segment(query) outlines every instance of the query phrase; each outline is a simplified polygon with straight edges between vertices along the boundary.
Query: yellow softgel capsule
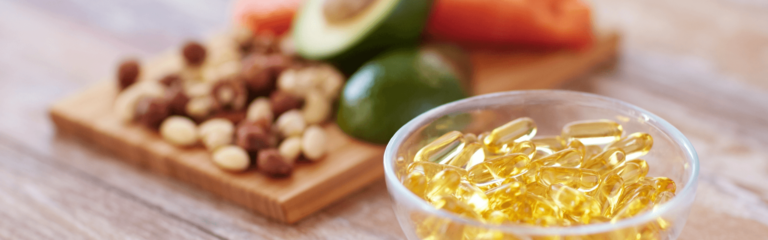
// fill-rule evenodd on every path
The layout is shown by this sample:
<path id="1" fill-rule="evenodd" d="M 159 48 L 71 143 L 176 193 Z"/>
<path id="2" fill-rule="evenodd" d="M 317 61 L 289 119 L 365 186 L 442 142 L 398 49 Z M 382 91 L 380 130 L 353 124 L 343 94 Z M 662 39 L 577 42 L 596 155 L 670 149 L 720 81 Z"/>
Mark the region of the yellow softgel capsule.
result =
<path id="1" fill-rule="evenodd" d="M 650 134 L 639 132 L 630 134 L 630 135 L 614 143 L 610 144 L 607 148 L 611 148 L 614 147 L 622 149 L 626 155 L 626 159 L 629 160 L 636 159 L 648 153 L 652 147 L 653 143 L 653 139 Z"/>
<path id="2" fill-rule="evenodd" d="M 554 152 L 561 150 L 565 148 L 566 144 L 565 140 L 560 136 L 544 136 L 540 137 L 537 137 L 531 140 L 536 146 L 538 148 L 548 149 Z"/>
<path id="3" fill-rule="evenodd" d="M 565 214 L 573 216 L 572 220 L 582 223 L 588 223 L 590 218 L 593 216 L 601 216 L 601 208 L 599 202 L 593 198 L 578 190 L 564 185 L 557 184 L 551 186 L 549 193 L 554 202 L 563 212 Z"/>
<path id="4" fill-rule="evenodd" d="M 600 182 L 600 175 L 594 170 L 574 168 L 558 167 L 541 167 L 537 176 L 540 181 L 545 184 L 551 186 L 551 185 L 560 184 L 577 189 L 583 192 L 590 192 L 596 189 Z"/>
<path id="5" fill-rule="evenodd" d="M 437 174 L 429 180 L 427 188 L 425 190 L 426 194 L 424 195 L 429 199 L 433 199 L 436 197 L 444 195 L 453 195 L 457 190 L 462 179 L 462 175 L 457 169 L 447 168 L 437 173 Z"/>
<path id="6" fill-rule="evenodd" d="M 515 201 L 516 197 L 526 192 L 526 186 L 519 182 L 510 182 L 489 190 L 484 193 L 488 198 L 488 205 L 489 209 L 498 210 L 506 209 L 511 207 L 511 203 Z"/>
<path id="7" fill-rule="evenodd" d="M 665 177 L 655 177 L 650 179 L 653 183 L 653 184 L 656 189 L 657 193 L 666 192 L 670 192 L 674 194 L 676 191 L 676 185 L 674 181 L 669 178 Z"/>
<path id="8" fill-rule="evenodd" d="M 468 182 L 462 181 L 459 185 L 456 191 L 455 196 L 461 201 L 467 204 L 472 207 L 475 212 L 480 213 L 485 212 L 488 208 L 488 198 L 484 192 L 475 186 Z"/>
<path id="9" fill-rule="evenodd" d="M 619 220 L 635 216 L 638 214 L 648 210 L 648 208 L 652 203 L 648 197 L 640 196 L 635 198 L 629 199 L 628 203 L 624 205 L 622 209 L 618 211 L 619 212 L 612 217 L 612 222 L 615 222 Z"/>
<path id="10" fill-rule="evenodd" d="M 562 131 L 562 136 L 567 140 L 574 139 L 578 139 L 585 145 L 600 145 L 612 143 L 620 139 L 623 131 L 623 129 L 621 125 L 613 121 L 607 120 L 598 120 L 596 121 L 578 121 L 567 124 Z"/>
<path id="11" fill-rule="evenodd" d="M 656 191 L 655 187 L 648 181 L 644 181 L 642 180 L 635 183 L 630 184 L 626 185 L 624 191 L 621 196 L 617 205 L 618 208 L 622 208 L 628 204 L 631 200 L 639 197 L 643 197 L 647 198 L 651 200 Z"/>
<path id="12" fill-rule="evenodd" d="M 429 162 L 414 162 L 408 165 L 408 172 L 413 172 L 415 171 L 423 173 L 426 178 L 430 179 L 433 177 L 439 172 L 447 168 L 450 168 L 458 171 L 462 176 L 466 176 L 466 170 L 456 167 L 448 165 L 440 164 Z"/>
<path id="13" fill-rule="evenodd" d="M 615 174 L 606 174 L 603 178 L 597 190 L 593 194 L 598 201 L 602 203 L 602 215 L 606 217 L 612 215 L 616 212 L 619 199 L 624 191 L 624 181 L 619 175 Z"/>
<path id="14" fill-rule="evenodd" d="M 414 162 L 418 162 L 421 161 L 438 163 L 442 164 L 446 164 L 459 154 L 463 148 L 465 144 L 464 134 L 458 131 L 451 131 L 434 140 L 419 150 L 414 157 Z"/>
<path id="15" fill-rule="evenodd" d="M 625 184 L 631 184 L 637 182 L 642 179 L 648 174 L 649 168 L 646 161 L 640 159 L 631 160 L 626 162 L 620 166 L 611 171 L 612 172 L 617 174 L 624 180 Z"/>
<path id="16" fill-rule="evenodd" d="M 522 154 L 512 154 L 487 160 L 472 167 L 468 171 L 468 180 L 475 184 L 487 182 L 496 179 L 502 179 L 522 173 L 523 171 L 530 161 L 528 157 Z"/>
<path id="17" fill-rule="evenodd" d="M 525 117 L 521 118 L 518 118 L 492 130 L 483 140 L 484 143 L 493 154 L 503 153 L 506 149 L 511 148 L 514 143 L 522 141 L 531 140 L 537 131 L 536 125 L 532 119 Z"/>
<path id="18" fill-rule="evenodd" d="M 465 145 L 458 155 L 452 159 L 446 164 L 453 166 L 463 168 L 468 165 L 473 158 L 478 159 L 478 158 L 481 160 L 474 160 L 481 162 L 484 158 L 483 145 L 478 142 L 473 142 Z"/>
<path id="19" fill-rule="evenodd" d="M 414 171 L 408 173 L 403 181 L 403 185 L 416 195 L 423 199 L 426 199 L 425 195 L 426 189 L 428 182 L 428 180 L 422 172 Z"/>
<path id="20" fill-rule="evenodd" d="M 603 148 L 597 145 L 588 145 L 590 146 L 585 146 L 585 154 L 584 159 L 590 159 L 597 155 L 603 151 Z"/>
<path id="21" fill-rule="evenodd" d="M 509 153 L 517 153 L 525 155 L 530 159 L 536 154 L 536 146 L 530 141 L 520 141 L 522 142 L 515 143 L 513 147 L 510 149 Z"/>
<path id="22" fill-rule="evenodd" d="M 575 149 L 568 148 L 554 153 L 548 156 L 537 159 L 536 162 L 540 162 L 544 166 L 565 167 L 569 167 L 573 168 L 578 167 L 581 165 L 583 153 Z"/>
<path id="23" fill-rule="evenodd" d="M 529 192 L 541 197 L 545 198 L 549 198 L 549 187 L 539 182 L 534 182 L 527 184 L 526 187 L 527 192 Z"/>
<path id="24" fill-rule="evenodd" d="M 475 219 L 481 219 L 480 215 L 474 211 L 472 207 L 451 195 L 441 195 L 433 198 L 431 202 L 432 205 L 439 209 L 443 209 L 463 216 Z"/>
<path id="25" fill-rule="evenodd" d="M 609 148 L 587 160 L 583 164 L 584 167 L 589 169 L 601 171 L 605 171 L 613 169 L 626 161 L 625 154 L 620 148 Z"/>

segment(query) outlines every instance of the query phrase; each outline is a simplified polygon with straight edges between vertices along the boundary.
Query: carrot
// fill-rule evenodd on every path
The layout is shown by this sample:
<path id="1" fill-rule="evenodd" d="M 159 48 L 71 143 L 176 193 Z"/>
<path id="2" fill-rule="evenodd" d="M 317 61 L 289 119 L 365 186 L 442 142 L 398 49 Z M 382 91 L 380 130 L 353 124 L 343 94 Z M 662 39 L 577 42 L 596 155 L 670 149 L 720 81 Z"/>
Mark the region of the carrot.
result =
<path id="1" fill-rule="evenodd" d="M 290 29 L 292 20 L 298 9 L 302 1 L 300 0 L 238 0 L 234 5 L 234 15 L 235 21 L 250 28 L 253 32 L 257 33 L 270 32 L 277 35 L 281 35 Z"/>
<path id="2" fill-rule="evenodd" d="M 591 12 L 588 6 L 579 0 L 435 0 L 426 31 L 431 36 L 438 39 L 456 41 L 460 42 L 504 45 L 513 44 L 553 47 L 583 47 L 589 45 L 592 40 Z"/>

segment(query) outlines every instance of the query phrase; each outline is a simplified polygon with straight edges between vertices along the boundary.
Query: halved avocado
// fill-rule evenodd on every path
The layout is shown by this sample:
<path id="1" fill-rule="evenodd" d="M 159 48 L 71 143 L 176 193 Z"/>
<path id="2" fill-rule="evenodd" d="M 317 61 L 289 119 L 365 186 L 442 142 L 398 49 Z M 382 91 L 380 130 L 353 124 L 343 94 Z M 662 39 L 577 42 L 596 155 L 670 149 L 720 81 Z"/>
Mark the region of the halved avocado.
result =
<path id="1" fill-rule="evenodd" d="M 363 63 L 389 48 L 414 44 L 418 41 L 428 16 L 432 0 L 307 0 L 299 11 L 296 19 L 293 24 L 292 35 L 297 51 L 301 56 L 308 59 L 328 61 L 338 66 L 343 72 L 350 74 L 360 67 Z M 341 5 L 341 10 L 334 11 L 330 8 L 339 8 Z M 363 5 L 358 3 L 364 1 Z"/>

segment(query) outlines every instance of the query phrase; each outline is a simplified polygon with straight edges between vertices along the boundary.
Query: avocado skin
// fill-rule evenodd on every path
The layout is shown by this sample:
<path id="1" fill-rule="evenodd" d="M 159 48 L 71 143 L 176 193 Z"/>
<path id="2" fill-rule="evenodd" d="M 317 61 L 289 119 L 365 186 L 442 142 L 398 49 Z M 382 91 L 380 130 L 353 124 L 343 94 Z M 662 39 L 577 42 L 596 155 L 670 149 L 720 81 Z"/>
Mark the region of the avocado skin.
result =
<path id="1" fill-rule="evenodd" d="M 378 26 L 350 48 L 342 52 L 338 55 L 327 59 L 318 59 L 330 62 L 347 75 L 354 73 L 362 64 L 388 49 L 416 45 L 426 24 L 433 0 L 400 0 L 390 14 L 381 21 L 377 22 Z"/>
<path id="2" fill-rule="evenodd" d="M 337 118 L 337 123 L 344 132 L 358 139 L 377 144 L 386 144 L 396 131 L 406 123 L 420 114 L 440 105 L 466 97 L 466 93 L 462 89 L 460 79 L 451 72 L 437 67 L 432 64 L 424 64 L 421 53 L 417 48 L 412 47 L 394 50 L 383 54 L 362 66 L 347 82 L 341 96 Z"/>

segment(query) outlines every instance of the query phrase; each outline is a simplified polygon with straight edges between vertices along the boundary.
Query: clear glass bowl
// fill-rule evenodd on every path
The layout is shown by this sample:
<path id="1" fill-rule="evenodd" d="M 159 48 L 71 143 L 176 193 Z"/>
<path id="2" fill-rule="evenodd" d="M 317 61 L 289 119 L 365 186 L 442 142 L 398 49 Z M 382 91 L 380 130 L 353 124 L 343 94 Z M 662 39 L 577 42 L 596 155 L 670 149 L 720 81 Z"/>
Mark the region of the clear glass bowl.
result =
<path id="1" fill-rule="evenodd" d="M 529 91 L 516 91 L 482 95 L 443 105 L 418 116 L 405 125 L 396 133 L 387 146 L 384 157 L 385 176 L 388 190 L 394 201 L 394 210 L 402 229 L 409 239 L 676 239 L 685 224 L 696 192 L 699 167 L 698 158 L 693 147 L 680 131 L 658 116 L 622 101 L 596 95 L 569 91 L 553 90 L 533 90 Z M 620 123 L 624 128 L 624 135 L 639 132 L 649 133 L 654 141 L 652 149 L 643 159 L 647 161 L 650 169 L 647 176 L 665 176 L 674 180 L 677 186 L 676 197 L 650 211 L 617 222 L 565 227 L 541 227 L 509 224 L 493 225 L 462 217 L 449 212 L 437 209 L 411 192 L 401 183 L 400 178 L 418 150 L 432 140 L 451 130 L 456 130 L 478 134 L 492 129 L 516 118 L 528 116 L 537 122 L 538 135 L 558 135 L 566 123 L 579 120 L 609 119 Z"/>

